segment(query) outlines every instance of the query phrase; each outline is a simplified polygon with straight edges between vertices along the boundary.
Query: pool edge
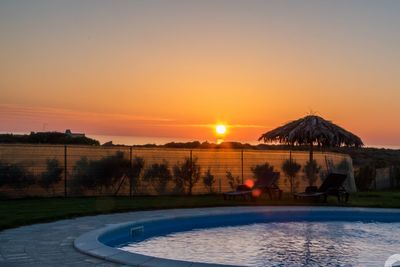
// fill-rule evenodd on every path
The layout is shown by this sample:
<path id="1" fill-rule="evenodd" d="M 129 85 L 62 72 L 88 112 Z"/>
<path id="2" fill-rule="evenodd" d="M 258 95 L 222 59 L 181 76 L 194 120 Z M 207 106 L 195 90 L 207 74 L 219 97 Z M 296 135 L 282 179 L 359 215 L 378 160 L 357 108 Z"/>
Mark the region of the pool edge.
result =
<path id="1" fill-rule="evenodd" d="M 226 267 L 231 265 L 204 263 L 168 259 L 149 256 L 125 251 L 106 245 L 99 241 L 99 237 L 107 232 L 138 223 L 146 223 L 156 221 L 180 218 L 193 218 L 207 215 L 202 213 L 198 214 L 194 213 L 190 215 L 168 215 L 158 218 L 151 218 L 109 225 L 83 234 L 74 240 L 73 245 L 75 249 L 82 253 L 105 260 L 116 263 L 133 266 L 146 267 L 167 267 L 172 266 L 181 267 L 213 267 L 222 266 Z M 245 213 L 283 211 L 291 212 L 296 211 L 312 212 L 313 211 L 348 211 L 388 213 L 400 214 L 400 210 L 396 209 L 367 208 L 347 207 L 323 207 L 303 206 L 299 207 L 289 206 L 270 207 L 272 206 L 254 207 L 240 206 L 242 207 L 233 207 L 229 209 L 224 208 L 219 213 L 217 208 L 210 208 L 212 215 L 227 214 L 236 214 Z M 203 208 L 199 210 L 205 210 Z"/>

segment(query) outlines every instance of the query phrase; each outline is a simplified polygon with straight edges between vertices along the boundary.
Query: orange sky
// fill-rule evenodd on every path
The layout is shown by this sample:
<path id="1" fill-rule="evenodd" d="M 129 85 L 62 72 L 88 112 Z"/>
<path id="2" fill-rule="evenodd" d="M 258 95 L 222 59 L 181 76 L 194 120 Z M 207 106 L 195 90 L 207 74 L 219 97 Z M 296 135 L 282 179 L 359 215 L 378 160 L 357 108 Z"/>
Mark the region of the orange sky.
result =
<path id="1" fill-rule="evenodd" d="M 400 97 L 400 15 L 400 3 L 393 1 L 322 2 L 318 1 L 197 1 L 84 1 L 11 1 L 0 3 L 0 74 L 0 132 L 21 132 L 71 129 L 78 132 L 103 135 L 129 135 L 182 138 L 213 141 L 215 137 L 210 126 L 220 120 L 232 125 L 227 140 L 254 141 L 264 132 L 313 111 L 359 135 L 367 145 L 400 145 L 400 124 L 398 104 Z"/>

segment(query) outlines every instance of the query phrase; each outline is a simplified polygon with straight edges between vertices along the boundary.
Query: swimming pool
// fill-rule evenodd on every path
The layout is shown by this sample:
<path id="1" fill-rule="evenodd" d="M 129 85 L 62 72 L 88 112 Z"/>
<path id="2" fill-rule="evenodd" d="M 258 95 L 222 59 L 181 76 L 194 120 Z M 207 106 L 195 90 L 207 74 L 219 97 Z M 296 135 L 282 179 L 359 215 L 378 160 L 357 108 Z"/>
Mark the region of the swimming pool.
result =
<path id="1" fill-rule="evenodd" d="M 247 266 L 356 266 L 382 266 L 389 255 L 400 253 L 400 211 L 393 209 L 332 208 L 316 207 L 239 207 L 219 213 L 215 208 L 209 215 L 193 216 L 176 216 L 172 215 L 168 218 L 155 218 L 109 226 L 83 235 L 75 241 L 75 247 L 82 252 L 124 264 L 150 266 L 212 266 L 208 264 L 225 264 Z M 199 264 L 193 265 L 193 261 Z"/>

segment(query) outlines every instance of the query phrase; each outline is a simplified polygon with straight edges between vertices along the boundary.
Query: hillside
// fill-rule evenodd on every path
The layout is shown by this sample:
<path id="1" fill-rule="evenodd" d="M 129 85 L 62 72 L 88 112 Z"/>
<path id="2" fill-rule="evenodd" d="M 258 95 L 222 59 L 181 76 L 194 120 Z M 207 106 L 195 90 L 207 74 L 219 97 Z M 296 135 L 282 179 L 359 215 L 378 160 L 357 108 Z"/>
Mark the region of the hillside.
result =
<path id="1" fill-rule="evenodd" d="M 99 141 L 94 139 L 83 136 L 79 136 L 77 137 L 69 135 L 65 133 L 55 132 L 40 132 L 36 133 L 32 132 L 31 134 L 25 134 L 21 135 L 13 134 L 0 134 L 0 143 L 7 143 L 14 144 L 18 143 L 37 144 L 59 144 L 92 145 L 100 145 Z"/>

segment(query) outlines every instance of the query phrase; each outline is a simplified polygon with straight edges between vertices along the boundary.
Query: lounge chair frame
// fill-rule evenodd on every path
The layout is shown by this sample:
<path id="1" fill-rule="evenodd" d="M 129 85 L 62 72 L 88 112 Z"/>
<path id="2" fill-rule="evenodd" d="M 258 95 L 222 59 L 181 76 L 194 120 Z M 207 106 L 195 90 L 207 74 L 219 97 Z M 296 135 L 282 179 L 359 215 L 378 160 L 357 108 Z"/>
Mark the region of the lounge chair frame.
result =
<path id="1" fill-rule="evenodd" d="M 264 177 L 256 181 L 253 188 L 251 188 L 246 185 L 237 185 L 236 191 L 232 191 L 224 193 L 223 196 L 225 200 L 232 199 L 241 198 L 245 200 L 254 200 L 253 191 L 257 189 L 260 190 L 262 194 L 267 194 L 271 200 L 274 199 L 282 199 L 282 191 L 277 184 L 277 182 L 280 176 L 280 172 L 273 172 L 271 176 Z"/>
<path id="2" fill-rule="evenodd" d="M 344 182 L 347 178 L 347 174 L 337 173 L 330 173 L 326 178 L 319 188 L 311 187 L 307 187 L 305 192 L 292 194 L 295 199 L 308 199 L 321 200 L 321 198 L 324 202 L 328 202 L 327 201 L 328 196 L 336 196 L 339 203 L 347 203 L 349 199 L 349 193 L 343 185 Z M 314 188 L 317 190 L 310 190 L 310 188 Z"/>

